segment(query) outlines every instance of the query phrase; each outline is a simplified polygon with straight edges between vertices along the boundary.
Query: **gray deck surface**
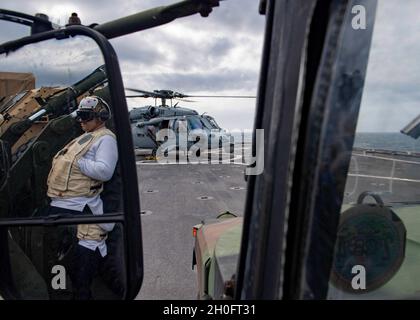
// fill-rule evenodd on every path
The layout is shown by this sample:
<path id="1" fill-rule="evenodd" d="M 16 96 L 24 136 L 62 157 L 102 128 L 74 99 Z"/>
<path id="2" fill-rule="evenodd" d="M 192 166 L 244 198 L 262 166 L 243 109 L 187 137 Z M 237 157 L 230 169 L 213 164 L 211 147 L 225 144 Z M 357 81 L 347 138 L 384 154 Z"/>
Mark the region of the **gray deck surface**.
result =
<path id="1" fill-rule="evenodd" d="M 151 162 L 142 163 L 138 160 L 137 165 L 140 195 L 141 210 L 147 212 L 142 217 L 143 246 L 145 270 L 143 284 L 137 299 L 196 299 L 196 272 L 191 269 L 193 248 L 192 227 L 205 219 L 213 219 L 222 212 L 229 211 L 238 215 L 243 215 L 246 192 L 246 182 L 244 178 L 244 166 L 239 164 L 177 164 L 162 165 Z M 204 196 L 210 198 L 206 200 L 197 199 Z"/>
<path id="2" fill-rule="evenodd" d="M 137 299 L 196 299 L 196 272 L 191 269 L 193 246 L 192 227 L 205 219 L 213 219 L 221 212 L 230 211 L 238 215 L 243 215 L 246 192 L 246 182 L 244 178 L 244 166 L 239 164 L 175 164 L 163 165 L 146 161 L 137 161 L 141 207 L 146 213 L 142 215 L 143 246 L 145 269 L 143 285 Z M 362 191 L 373 191 L 379 193 L 386 204 L 392 201 L 420 201 L 420 158 L 416 157 L 371 152 L 365 153 L 357 151 L 353 153 L 344 199 L 344 203 L 354 203 Z M 210 198 L 207 200 L 198 200 L 202 196 Z M 235 150 L 236 156 L 242 151 Z"/>

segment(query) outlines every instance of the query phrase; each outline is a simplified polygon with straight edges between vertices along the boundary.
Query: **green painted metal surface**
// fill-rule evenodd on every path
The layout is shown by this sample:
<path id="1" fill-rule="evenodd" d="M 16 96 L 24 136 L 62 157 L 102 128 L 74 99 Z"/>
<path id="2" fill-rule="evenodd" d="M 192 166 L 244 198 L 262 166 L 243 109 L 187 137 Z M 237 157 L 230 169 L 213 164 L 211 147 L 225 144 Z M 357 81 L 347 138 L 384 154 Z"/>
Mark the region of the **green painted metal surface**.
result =
<path id="1" fill-rule="evenodd" d="M 233 218 L 235 219 L 207 221 L 202 227 L 200 231 L 204 236 L 197 238 L 196 246 L 196 250 L 202 250 L 202 262 L 203 270 L 198 271 L 201 276 L 201 280 L 205 285 L 207 298 L 217 299 L 221 298 L 220 293 L 217 289 L 224 285 L 224 282 L 230 280 L 236 271 L 237 265 L 237 259 L 239 255 L 243 218 Z M 336 288 L 331 283 L 328 298 L 331 299 L 405 299 L 420 298 L 420 284 L 417 280 L 420 276 L 420 205 L 395 205 L 390 207 L 402 221 L 407 231 L 405 254 L 402 264 L 394 276 L 385 284 L 372 292 L 355 294 L 345 292 Z M 353 206 L 347 204 L 342 206 L 342 213 Z"/>

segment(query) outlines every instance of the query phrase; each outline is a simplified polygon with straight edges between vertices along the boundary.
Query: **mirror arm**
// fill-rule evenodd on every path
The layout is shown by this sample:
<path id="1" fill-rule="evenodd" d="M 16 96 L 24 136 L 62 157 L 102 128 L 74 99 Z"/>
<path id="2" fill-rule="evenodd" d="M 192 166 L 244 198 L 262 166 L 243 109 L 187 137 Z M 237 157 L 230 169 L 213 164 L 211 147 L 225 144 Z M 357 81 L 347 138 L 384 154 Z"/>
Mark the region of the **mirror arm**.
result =
<path id="1" fill-rule="evenodd" d="M 14 226 L 37 226 L 41 225 L 50 226 L 63 225 L 74 224 L 97 223 L 125 223 L 124 212 L 118 212 L 102 215 L 80 216 L 73 216 L 70 214 L 60 214 L 52 215 L 44 217 L 18 218 L 4 218 L 0 220 L 0 227 L 3 226 L 11 227 Z"/>
<path id="2" fill-rule="evenodd" d="M 171 5 L 158 7 L 144 11 L 125 17 L 101 24 L 92 24 L 91 28 L 105 36 L 106 38 L 110 39 L 162 25 L 170 22 L 176 19 L 200 13 L 201 17 L 207 17 L 211 12 L 213 7 L 219 6 L 219 0 L 185 0 Z M 32 43 L 35 36 L 38 42 L 47 39 L 48 31 L 56 31 L 55 39 L 60 39 L 69 37 L 68 29 L 58 29 L 59 26 L 53 25 L 48 19 L 9 10 L 0 9 L 0 19 L 31 26 L 31 36 L 8 42 L 0 45 L 0 54 L 7 53 L 15 50 L 29 43 Z"/>
<path id="3" fill-rule="evenodd" d="M 200 13 L 201 17 L 207 17 L 211 12 L 213 7 L 219 6 L 219 0 L 187 0 L 166 6 L 162 6 L 147 10 L 125 17 L 101 24 L 92 26 L 94 29 L 102 34 L 107 38 L 110 39 L 158 26 L 168 23 L 176 19 Z"/>
<path id="4" fill-rule="evenodd" d="M 59 30 L 55 30 L 43 32 L 29 36 L 25 37 L 19 39 L 6 42 L 0 45 L 0 54 L 7 54 L 14 51 L 19 49 L 29 44 L 46 40 L 51 38 L 51 33 L 54 33 L 54 38 L 59 39 L 68 38 L 70 35 L 67 29 L 63 29 Z"/>
<path id="5" fill-rule="evenodd" d="M 10 10 L 0 9 L 0 20 L 4 20 L 24 25 L 31 27 L 31 34 L 39 33 L 40 32 L 49 31 L 54 29 L 53 24 L 46 18 L 39 16 L 34 16 Z"/>

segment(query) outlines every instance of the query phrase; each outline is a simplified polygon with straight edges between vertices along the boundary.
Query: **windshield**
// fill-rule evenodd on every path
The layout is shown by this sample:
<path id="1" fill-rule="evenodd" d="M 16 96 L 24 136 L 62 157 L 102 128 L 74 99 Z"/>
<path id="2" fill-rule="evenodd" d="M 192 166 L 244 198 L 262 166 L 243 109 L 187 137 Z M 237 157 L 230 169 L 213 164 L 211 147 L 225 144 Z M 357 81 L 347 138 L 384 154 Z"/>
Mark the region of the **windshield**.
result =
<path id="1" fill-rule="evenodd" d="M 214 129 L 221 129 L 220 127 L 215 120 L 215 119 L 209 116 L 205 116 L 206 120 L 207 119 Z"/>
<path id="2" fill-rule="evenodd" d="M 417 44 L 418 33 L 414 32 L 420 25 L 414 13 L 420 9 L 420 3 L 416 1 L 406 1 L 402 7 L 393 1 L 378 1 L 377 14 L 371 48 L 353 148 L 344 191 L 333 266 L 328 294 L 328 299 L 392 299 L 418 296 L 420 285 L 411 279 L 419 278 L 420 255 L 418 249 L 420 242 L 419 224 L 420 220 L 418 202 L 420 198 L 420 146 L 419 141 L 401 133 L 402 129 L 420 113 L 418 89 L 420 85 L 420 66 L 418 59 L 420 48 Z M 341 161 L 337 155 L 337 160 L 330 163 L 330 169 Z M 354 75 L 353 84 L 358 79 Z"/>
<path id="3" fill-rule="evenodd" d="M 198 118 L 194 117 L 189 117 L 188 120 L 189 126 L 191 130 L 199 129 L 203 129 L 203 126 L 201 122 Z"/>
<path id="4" fill-rule="evenodd" d="M 201 119 L 200 119 L 204 126 L 205 127 L 210 130 L 214 130 L 215 128 L 213 124 L 211 124 L 211 122 L 205 117 L 201 117 Z"/>

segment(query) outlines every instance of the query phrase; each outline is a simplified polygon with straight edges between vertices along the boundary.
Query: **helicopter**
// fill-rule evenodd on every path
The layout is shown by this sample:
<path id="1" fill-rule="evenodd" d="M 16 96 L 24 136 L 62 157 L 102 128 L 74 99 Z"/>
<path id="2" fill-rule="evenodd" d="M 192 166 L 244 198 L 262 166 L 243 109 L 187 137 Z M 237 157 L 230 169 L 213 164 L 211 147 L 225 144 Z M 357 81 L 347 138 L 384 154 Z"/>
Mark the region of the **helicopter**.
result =
<path id="1" fill-rule="evenodd" d="M 175 148 L 178 149 L 190 150 L 193 145 L 200 141 L 202 142 L 201 147 L 205 149 L 223 148 L 226 153 L 234 153 L 234 142 L 231 134 L 220 126 L 213 117 L 205 113 L 199 114 L 196 110 L 179 106 L 179 102 L 172 104 L 172 99 L 188 102 L 196 102 L 184 99 L 189 97 L 200 98 L 205 98 L 209 97 L 214 98 L 256 98 L 253 96 L 223 95 L 188 95 L 170 90 L 155 90 L 152 92 L 139 89 L 126 88 L 126 90 L 137 92 L 137 95 L 126 95 L 126 98 L 155 98 L 155 105 L 134 108 L 129 111 L 129 115 L 134 147 L 138 149 L 143 149 L 151 150 L 152 156 L 156 156 L 156 152 L 163 142 L 166 142 L 169 151 Z M 167 140 L 168 136 L 157 137 L 157 133 L 161 130 L 170 130 L 175 133 L 174 139 L 174 143 L 168 145 Z M 157 99 L 161 99 L 161 103 L 158 107 L 156 103 Z M 186 134 L 182 136 L 182 129 L 184 129 Z M 170 105 L 167 104 L 167 100 L 170 100 Z"/>

